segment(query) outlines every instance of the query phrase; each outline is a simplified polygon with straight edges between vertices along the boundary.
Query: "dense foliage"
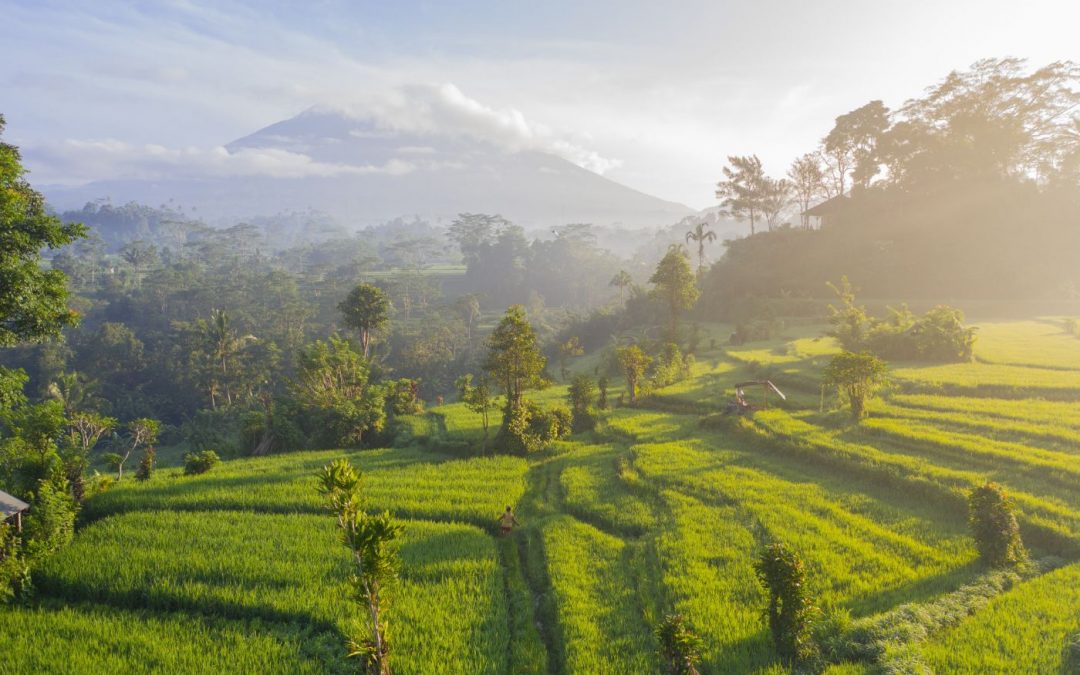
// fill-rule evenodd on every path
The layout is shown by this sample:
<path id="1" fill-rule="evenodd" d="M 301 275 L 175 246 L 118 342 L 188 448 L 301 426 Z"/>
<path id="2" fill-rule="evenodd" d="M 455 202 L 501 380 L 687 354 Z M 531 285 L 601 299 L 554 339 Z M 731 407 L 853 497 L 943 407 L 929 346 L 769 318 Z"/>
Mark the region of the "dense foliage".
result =
<path id="1" fill-rule="evenodd" d="M 1019 525 L 1015 516 L 1016 506 L 1014 501 L 999 485 L 988 483 L 972 490 L 969 496 L 969 521 L 976 544 L 983 559 L 989 565 L 998 567 L 1017 564 L 1027 559 L 1027 555 L 1021 540 Z"/>

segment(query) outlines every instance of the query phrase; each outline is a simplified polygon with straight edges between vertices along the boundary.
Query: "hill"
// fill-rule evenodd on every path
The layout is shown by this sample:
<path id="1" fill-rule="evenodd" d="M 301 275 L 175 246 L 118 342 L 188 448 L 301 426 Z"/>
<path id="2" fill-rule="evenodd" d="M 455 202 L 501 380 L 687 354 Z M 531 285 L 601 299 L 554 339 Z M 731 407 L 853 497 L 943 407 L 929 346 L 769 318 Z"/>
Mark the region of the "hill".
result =
<path id="1" fill-rule="evenodd" d="M 788 673 L 776 655 L 760 612 L 765 601 L 752 564 L 763 542 L 785 540 L 805 558 L 810 591 L 829 612 L 851 615 L 829 647 L 827 673 L 917 672 L 1020 672 L 1068 672 L 1066 645 L 1080 629 L 1080 518 L 1076 458 L 1080 430 L 1078 361 L 1046 363 L 1045 351 L 1077 346 L 1054 320 L 985 324 L 975 363 L 943 366 L 896 364 L 894 392 L 872 403 L 870 418 L 855 428 L 841 411 L 820 412 L 819 369 L 836 347 L 813 326 L 794 327 L 789 338 L 700 353 L 691 378 L 658 390 L 638 407 L 615 407 L 597 432 L 577 435 L 529 458 L 471 456 L 480 431 L 479 417 L 455 403 L 400 420 L 393 448 L 352 452 L 326 451 L 232 460 L 203 476 L 185 477 L 178 468 L 160 471 L 144 484 L 127 481 L 87 502 L 78 537 L 37 572 L 37 604 L 0 609 L 0 648 L 16 672 L 60 669 L 273 672 L 338 672 L 347 669 L 339 650 L 354 610 L 339 600 L 349 565 L 315 490 L 314 472 L 332 458 L 347 455 L 365 471 L 366 492 L 374 509 L 388 509 L 405 524 L 402 582 L 390 610 L 395 639 L 394 672 L 659 672 L 653 626 L 666 612 L 682 612 L 705 640 L 701 672 Z M 984 569 L 968 532 L 964 491 L 988 478 L 1004 484 L 1015 498 L 1033 566 L 1013 572 Z M 735 381 L 768 376 L 788 393 L 788 401 L 745 418 L 716 422 Z M 523 527 L 509 539 L 495 538 L 495 517 L 506 503 L 513 503 Z M 566 395 L 565 385 L 535 395 L 547 405 Z M 176 634 L 199 636 L 196 651 Z"/>
<path id="2" fill-rule="evenodd" d="M 102 181 L 77 187 L 45 189 L 49 202 L 59 210 L 81 207 L 84 203 L 108 196 L 115 203 L 136 202 L 153 205 L 175 202 L 194 209 L 210 222 L 317 209 L 351 228 L 377 224 L 401 216 L 416 216 L 435 221 L 449 219 L 461 212 L 499 213 L 527 227 L 546 227 L 578 222 L 636 227 L 669 224 L 693 213 L 689 207 L 650 196 L 615 182 L 553 154 L 530 149 L 512 150 L 469 134 L 423 134 L 391 130 L 335 110 L 314 107 L 297 116 L 269 126 L 230 143 L 222 150 L 234 163 L 246 165 L 245 175 L 170 172 L 170 178 Z"/>

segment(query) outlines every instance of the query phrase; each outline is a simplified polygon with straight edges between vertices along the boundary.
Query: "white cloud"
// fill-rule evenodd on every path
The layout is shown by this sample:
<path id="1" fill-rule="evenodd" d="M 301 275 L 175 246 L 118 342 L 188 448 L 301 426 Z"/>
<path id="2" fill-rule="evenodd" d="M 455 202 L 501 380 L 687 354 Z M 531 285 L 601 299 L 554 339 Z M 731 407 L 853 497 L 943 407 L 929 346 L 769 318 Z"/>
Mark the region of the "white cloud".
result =
<path id="1" fill-rule="evenodd" d="M 280 149 L 247 148 L 232 152 L 221 146 L 205 149 L 192 147 L 176 149 L 157 145 L 134 145 L 119 140 L 87 141 L 68 139 L 63 142 L 30 148 L 36 160 L 35 178 L 47 183 L 77 183 L 103 179 L 143 179 L 260 176 L 279 178 L 321 177 L 372 174 L 402 175 L 416 170 L 417 165 L 396 158 L 381 165 L 359 165 L 319 162 L 304 154 Z"/>
<path id="2" fill-rule="evenodd" d="M 486 105 L 467 95 L 455 84 L 449 82 L 436 85 L 411 84 L 387 89 L 381 93 L 353 95 L 350 102 L 316 105 L 313 110 L 347 114 L 356 118 L 373 121 L 378 127 L 385 130 L 441 137 L 466 137 L 491 143 L 508 151 L 537 150 L 557 155 L 582 167 L 600 174 L 621 165 L 619 160 L 608 157 L 578 141 L 545 125 L 527 120 L 523 112 L 513 107 L 499 108 Z M 362 137 L 366 132 L 355 130 L 349 133 Z M 344 95 L 338 98 L 345 101 L 350 96 Z"/>

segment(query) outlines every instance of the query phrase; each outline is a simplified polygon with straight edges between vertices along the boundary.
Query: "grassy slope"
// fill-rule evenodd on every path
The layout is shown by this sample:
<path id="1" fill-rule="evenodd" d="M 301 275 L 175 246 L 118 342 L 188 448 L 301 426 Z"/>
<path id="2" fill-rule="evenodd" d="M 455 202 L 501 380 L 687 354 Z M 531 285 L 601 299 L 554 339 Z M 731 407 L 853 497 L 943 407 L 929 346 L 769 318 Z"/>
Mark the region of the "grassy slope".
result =
<path id="1" fill-rule="evenodd" d="M 762 595 L 751 566 L 763 542 L 779 537 L 794 544 L 806 560 L 814 594 L 868 622 L 903 603 L 931 603 L 978 579 L 981 571 L 967 536 L 962 491 L 990 475 L 1015 490 L 1029 543 L 1074 556 L 1080 533 L 1080 497 L 1072 481 L 1080 416 L 1074 403 L 1035 400 L 1032 396 L 1080 400 L 1080 382 L 1020 348 L 1042 324 L 984 330 L 978 356 L 998 362 L 899 368 L 904 387 L 871 406 L 872 420 L 856 430 L 838 413 L 820 413 L 819 369 L 836 346 L 801 327 L 788 339 L 699 354 L 692 379 L 661 390 L 640 408 L 611 410 L 598 432 L 561 443 L 535 458 L 470 458 L 483 436 L 479 416 L 454 403 L 402 422 L 399 441 L 414 447 L 347 453 L 364 469 L 372 505 L 407 519 L 403 577 L 392 610 L 398 672 L 655 672 L 653 628 L 666 612 L 682 611 L 706 640 L 702 672 L 782 672 L 761 619 Z M 230 461 L 203 477 L 186 478 L 165 470 L 143 486 L 128 482 L 93 500 L 85 510 L 91 524 L 41 572 L 42 606 L 0 611 L 13 630 L 1 636 L 30 670 L 61 664 L 64 643 L 95 640 L 100 647 L 79 654 L 82 670 L 218 670 L 232 649 L 244 672 L 324 671 L 342 668 L 339 645 L 352 620 L 339 597 L 346 566 L 315 492 L 312 473 L 341 451 Z M 992 670 L 1016 662 L 1019 646 L 1035 643 L 1049 668 L 1062 653 L 1055 645 L 1080 613 L 1080 599 L 1055 590 L 1075 582 L 1075 566 L 1021 584 L 926 643 L 926 659 L 948 673 L 972 663 Z M 746 420 L 704 429 L 700 416 L 722 408 L 735 381 L 771 377 L 788 393 L 788 401 Z M 524 530 L 507 539 L 492 539 L 492 520 L 505 504 L 515 504 Z M 203 654 L 168 638 L 179 630 L 196 631 L 206 643 Z M 872 663 L 835 664 L 829 672 L 869 672 Z M 565 397 L 565 385 L 535 395 L 547 405 Z M 253 635 L 250 649 L 233 646 L 240 631 Z M 1024 630 L 1044 624 L 1052 628 L 1027 638 Z M 1047 334 L 1057 350 L 1071 346 Z"/>

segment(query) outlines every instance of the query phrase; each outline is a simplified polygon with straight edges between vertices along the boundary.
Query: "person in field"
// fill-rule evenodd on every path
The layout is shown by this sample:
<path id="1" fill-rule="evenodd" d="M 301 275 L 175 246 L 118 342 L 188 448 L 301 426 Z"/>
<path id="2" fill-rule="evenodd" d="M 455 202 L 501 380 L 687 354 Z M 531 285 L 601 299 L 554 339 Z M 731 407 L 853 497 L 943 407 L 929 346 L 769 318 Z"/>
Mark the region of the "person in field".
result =
<path id="1" fill-rule="evenodd" d="M 502 536 L 506 536 L 512 531 L 513 527 L 520 524 L 516 519 L 510 506 L 507 506 L 505 512 L 499 517 L 500 527 L 500 533 Z"/>

